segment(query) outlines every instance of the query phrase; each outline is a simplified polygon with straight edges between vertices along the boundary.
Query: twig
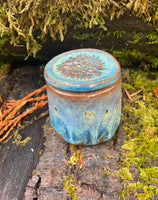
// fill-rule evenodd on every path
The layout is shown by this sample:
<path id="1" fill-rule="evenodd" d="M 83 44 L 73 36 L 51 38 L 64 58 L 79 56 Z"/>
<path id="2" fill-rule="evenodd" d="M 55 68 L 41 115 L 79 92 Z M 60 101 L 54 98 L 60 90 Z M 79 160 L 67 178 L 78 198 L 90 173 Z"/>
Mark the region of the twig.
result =
<path id="1" fill-rule="evenodd" d="M 20 124 L 21 120 L 27 115 L 32 113 L 39 108 L 40 108 L 47 104 L 48 103 L 47 96 L 47 95 L 42 94 L 41 96 L 37 96 L 46 89 L 46 85 L 42 86 L 44 87 L 38 89 L 33 92 L 28 94 L 27 96 L 22 99 L 18 100 L 7 100 L 9 101 L 5 103 L 7 109 L 0 117 L 0 133 L 1 139 L 0 137 L 0 142 L 4 141 L 10 134 L 13 129 Z M 22 113 L 20 115 L 20 109 L 29 102 L 33 102 L 32 103 L 33 106 L 26 110 Z M 34 96 L 36 97 L 33 97 Z"/>
<path id="2" fill-rule="evenodd" d="M 154 100 L 158 101 L 158 98 L 152 97 Z"/>
<path id="3" fill-rule="evenodd" d="M 31 122 L 28 123 L 24 125 L 21 125 L 19 129 L 18 127 L 18 131 L 21 130 L 22 130 L 27 127 L 35 121 L 40 119 L 40 118 L 44 117 L 49 114 L 49 111 L 48 110 L 42 113 L 37 117 L 32 118 Z M 4 144 L 8 142 L 14 135 L 13 134 L 11 135 L 8 137 L 6 137 L 8 138 L 4 140 L 6 141 L 2 141 L 3 144 L 4 142 Z"/>
<path id="4" fill-rule="evenodd" d="M 125 87 L 124 88 L 124 89 L 128 98 L 131 100 L 132 100 L 131 96 Z"/>
<path id="5" fill-rule="evenodd" d="M 140 90 L 132 94 L 129 95 L 132 97 L 138 94 L 142 91 L 144 90 L 142 89 L 140 89 Z"/>
<path id="6" fill-rule="evenodd" d="M 32 113 L 39 108 L 40 108 L 47 104 L 48 103 L 48 99 L 47 101 L 43 102 L 45 101 L 42 101 L 36 104 L 36 106 L 32 107 L 24 112 L 23 113 L 12 120 L 9 121 L 8 125 L 7 125 L 0 131 L 0 135 L 3 135 L 5 130 L 6 131 L 7 131 L 5 135 L 0 139 L 0 143 L 1 142 L 5 139 L 7 138 L 10 133 L 18 123 L 23 118 L 27 115 Z"/>
<path id="7" fill-rule="evenodd" d="M 158 96 L 158 85 L 155 92 L 155 96 Z"/>
<path id="8" fill-rule="evenodd" d="M 15 108 L 17 108 L 15 107 L 21 103 L 19 102 L 24 102 L 24 101 L 29 99 L 31 96 L 36 95 L 36 96 L 40 93 L 44 91 L 46 89 L 46 85 L 43 86 L 43 87 L 36 90 L 31 93 L 30 93 L 25 97 L 23 99 L 17 100 L 8 100 L 7 103 L 13 103 L 8 105 L 12 105 L 12 107 L 11 107 L 7 110 L 6 110 L 4 114 L 3 113 L 1 117 L 0 115 L 0 121 L 2 121 L 5 116 L 9 113 Z"/>

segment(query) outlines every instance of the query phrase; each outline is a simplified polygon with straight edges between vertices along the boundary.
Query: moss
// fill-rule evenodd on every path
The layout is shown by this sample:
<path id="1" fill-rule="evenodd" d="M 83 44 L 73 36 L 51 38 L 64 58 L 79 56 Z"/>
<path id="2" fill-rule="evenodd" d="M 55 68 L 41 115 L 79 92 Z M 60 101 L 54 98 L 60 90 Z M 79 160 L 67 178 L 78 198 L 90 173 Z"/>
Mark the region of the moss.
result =
<path id="1" fill-rule="evenodd" d="M 1 63 L 0 66 L 0 76 L 3 75 L 5 75 L 9 73 L 10 71 L 11 65 L 8 63 Z"/>
<path id="2" fill-rule="evenodd" d="M 131 173 L 130 173 L 128 168 L 126 167 L 122 168 L 119 170 L 119 176 L 122 178 L 120 179 L 127 180 L 133 180 Z"/>
<path id="3" fill-rule="evenodd" d="M 76 189 L 81 185 L 80 181 L 76 180 L 75 176 L 73 175 L 76 173 L 73 173 L 66 176 L 64 173 L 63 178 L 63 182 L 65 189 L 67 189 L 68 190 L 70 195 L 71 195 L 72 200 L 77 200 Z M 67 155 L 67 159 L 70 160 L 65 164 L 69 167 L 71 167 L 71 169 L 75 169 L 75 168 L 77 164 L 82 164 L 81 162 L 83 158 L 81 150 L 81 147 L 79 147 L 75 145 L 69 144 L 69 148 L 71 156 Z M 80 165 L 80 169 L 82 168 L 81 165 Z"/>
<path id="4" fill-rule="evenodd" d="M 4 56 L 8 55 L 9 52 L 6 46 L 5 46 L 10 39 L 10 36 L 9 38 L 8 34 L 4 33 L 3 36 L 0 37 L 0 54 Z"/>
<path id="5" fill-rule="evenodd" d="M 117 30 L 115 31 L 109 31 L 107 32 L 107 36 L 111 35 L 111 34 L 117 38 L 123 37 L 122 36 L 125 32 L 127 35 L 127 32 L 121 30 Z"/>
<path id="6" fill-rule="evenodd" d="M 0 47 L 4 47 L 3 46 L 7 41 L 9 41 L 9 36 L 6 34 L 4 34 L 3 37 L 0 37 Z"/>
<path id="7" fill-rule="evenodd" d="M 141 39 L 141 34 L 139 33 L 134 32 L 133 41 L 127 41 L 128 43 L 132 43 L 137 44 Z"/>
<path id="8" fill-rule="evenodd" d="M 106 176 L 111 174 L 110 170 L 109 172 L 104 166 L 104 169 L 102 173 L 103 176 Z"/>
<path id="9" fill-rule="evenodd" d="M 32 176 L 34 176 L 36 172 L 35 168 L 32 172 Z"/>
<path id="10" fill-rule="evenodd" d="M 148 44 L 158 44 L 158 28 L 155 28 L 155 31 L 148 32 L 146 35 L 149 39 L 150 41 L 149 40 Z"/>
<path id="11" fill-rule="evenodd" d="M 73 152 L 72 157 L 71 155 L 70 159 L 67 164 L 76 165 L 79 160 L 81 151 L 79 150 L 75 151 L 77 152 Z"/>
<path id="12" fill-rule="evenodd" d="M 22 139 L 22 136 L 18 133 L 18 129 L 16 132 L 15 130 L 14 137 L 14 141 L 12 143 L 16 144 L 18 147 L 20 145 L 24 146 L 32 139 L 29 137 L 24 138 L 26 139 Z"/>
<path id="13" fill-rule="evenodd" d="M 85 40 L 90 37 L 90 34 L 87 32 L 82 31 L 84 30 L 79 30 L 76 32 L 75 30 L 74 32 L 70 31 L 68 34 L 68 36 L 70 36 L 74 39 L 81 40 Z"/>
<path id="14" fill-rule="evenodd" d="M 131 50 L 126 49 L 118 50 L 112 48 L 111 50 L 103 49 L 107 51 L 108 51 L 115 56 L 118 60 L 121 66 L 130 66 L 135 62 L 139 62 L 139 66 L 144 69 L 147 70 L 150 68 L 154 68 L 156 69 L 158 65 L 158 60 L 157 56 L 152 56 L 147 53 L 141 52 L 135 49 Z"/>
<path id="15" fill-rule="evenodd" d="M 119 170 L 113 173 L 121 178 L 123 187 L 122 191 L 120 192 L 119 199 L 128 199 L 132 198 L 140 200 L 148 200 L 154 198 L 158 191 L 158 170 L 157 166 L 158 154 L 158 117 L 158 108 L 156 91 L 158 84 L 158 72 L 146 72 L 139 70 L 135 71 L 130 69 L 126 69 L 122 68 L 123 86 L 131 93 L 135 92 L 141 89 L 141 91 L 138 95 L 132 96 L 132 100 L 128 100 L 127 98 L 123 97 L 123 112 L 121 122 L 125 135 L 125 139 L 121 149 L 120 159 L 117 165 Z M 105 168 L 104 169 L 103 175 L 107 176 L 110 172 Z M 102 156 L 107 160 L 108 156 Z M 130 170 L 134 167 L 135 170 Z"/>
<path id="16" fill-rule="evenodd" d="M 90 29 L 96 26 L 107 32 L 106 21 L 109 20 L 113 20 L 114 18 L 118 18 L 125 13 L 131 14 L 146 21 L 154 26 L 157 24 L 157 19 L 158 11 L 157 0 L 146 1 L 142 0 L 128 1 L 124 0 L 116 1 L 110 0 L 106 1 L 102 0 L 89 1 L 69 0 L 61 0 L 63 1 L 55 0 L 56 1 L 44 0 L 30 1 L 20 0 L 18 1 L 15 0 L 11 1 L 0 1 L 0 32 L 2 37 L 5 34 L 9 35 L 9 41 L 14 45 L 18 45 L 25 42 L 28 53 L 35 55 L 37 51 L 41 50 L 42 45 L 42 41 L 49 35 L 55 40 L 60 38 L 61 41 L 63 41 L 67 31 L 70 27 L 75 30 L 82 28 Z M 84 35 L 80 34 L 76 37 L 79 39 L 88 37 L 88 34 L 83 36 Z M 121 36 L 119 32 L 115 33 L 115 35 L 120 37 Z M 138 35 L 135 41 L 135 43 L 138 39 Z"/>
<path id="17" fill-rule="evenodd" d="M 127 88 L 129 84 L 129 92 L 131 93 L 138 90 L 138 89 L 142 89 L 142 93 L 132 98 L 132 102 L 124 98 L 123 97 L 123 102 L 124 106 L 123 110 L 124 114 L 122 118 L 123 129 L 126 135 L 126 139 L 123 144 L 120 158 L 119 167 L 119 176 L 121 177 L 124 188 L 120 194 L 120 199 L 125 198 L 130 195 L 134 195 L 136 199 L 141 200 L 154 198 L 154 197 L 158 190 L 158 170 L 156 164 L 157 157 L 158 153 L 158 135 L 157 137 L 158 130 L 158 118 L 157 120 L 158 112 L 158 106 L 155 94 L 156 88 L 158 84 L 158 73 L 156 72 L 145 73 L 140 71 L 126 70 L 123 69 L 123 74 L 125 74 L 125 78 L 126 82 L 122 84 Z M 130 166 L 135 165 L 138 171 L 138 176 L 134 179 L 132 178 L 132 174 L 130 172 Z"/>
<path id="18" fill-rule="evenodd" d="M 74 182 L 76 182 L 76 181 L 73 175 L 71 175 L 67 176 L 63 175 L 63 183 L 66 190 L 68 190 L 70 195 L 71 195 L 72 199 L 73 200 L 77 200 L 77 198 L 76 191 L 75 191 L 77 188 L 77 186 L 75 186 Z"/>
<path id="19" fill-rule="evenodd" d="M 112 35 L 117 38 L 121 38 L 123 35 L 124 34 L 131 37 L 131 36 L 133 37 L 133 41 L 128 41 L 126 42 L 136 44 L 142 39 L 147 38 L 150 40 L 146 43 L 149 44 L 157 44 L 158 42 L 158 27 L 157 26 L 153 27 L 154 29 L 154 31 L 144 32 L 144 34 L 141 30 L 141 32 L 131 31 L 115 30 L 117 31 L 107 31 L 106 35 L 108 35 L 106 36 Z M 104 34 L 105 36 L 105 31 Z"/>
<path id="20" fill-rule="evenodd" d="M 123 37 L 124 34 L 128 35 L 133 36 L 133 40 L 129 41 L 126 41 L 129 43 L 136 44 L 143 41 L 140 41 L 144 38 L 148 38 L 149 39 L 148 44 L 151 42 L 155 44 L 157 43 L 158 38 L 157 31 L 154 31 L 145 33 L 130 32 L 132 31 L 124 33 L 126 32 L 120 30 L 114 31 L 108 31 L 106 32 L 101 29 L 93 29 L 92 31 L 88 30 L 86 32 L 80 29 L 77 33 L 74 29 L 74 31 L 70 31 L 68 35 L 69 36 L 75 39 L 84 40 L 88 38 L 92 38 L 98 41 L 95 43 L 100 45 L 103 46 L 104 40 L 107 36 L 112 35 L 117 38 Z M 136 49 L 132 49 L 130 46 L 128 50 L 128 47 L 127 47 L 120 50 L 115 49 L 114 45 L 111 49 L 102 49 L 114 55 L 118 60 L 121 66 L 130 66 L 135 62 L 139 63 L 139 66 L 145 69 L 146 70 L 150 68 L 157 68 L 158 64 L 158 60 L 157 56 L 153 56 L 148 53 L 144 52 L 145 51 L 142 52 Z"/>
<path id="21" fill-rule="evenodd" d="M 9 44 L 10 40 L 11 40 L 9 35 L 5 33 L 4 32 L 2 36 L 0 36 L 0 54 L 2 58 L 3 58 L 7 57 L 7 61 L 9 56 L 10 57 L 18 58 L 19 57 L 24 58 L 28 55 L 25 53 L 17 52 L 17 54 L 14 50 L 14 52 L 10 50 L 9 49 L 11 45 Z M 22 46 L 21 44 L 20 48 Z"/>

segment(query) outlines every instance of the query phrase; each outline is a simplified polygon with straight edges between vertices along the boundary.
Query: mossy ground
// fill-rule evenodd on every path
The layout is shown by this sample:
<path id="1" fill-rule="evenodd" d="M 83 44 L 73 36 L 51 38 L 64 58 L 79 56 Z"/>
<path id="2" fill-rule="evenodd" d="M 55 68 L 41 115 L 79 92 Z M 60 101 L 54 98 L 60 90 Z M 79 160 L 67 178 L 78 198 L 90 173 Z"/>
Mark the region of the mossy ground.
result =
<path id="1" fill-rule="evenodd" d="M 158 192 L 158 108 L 158 101 L 156 91 L 158 84 L 158 72 L 145 72 L 140 70 L 122 69 L 123 87 L 127 89 L 130 94 L 134 94 L 135 92 L 140 91 L 137 95 L 131 95 L 132 99 L 129 100 L 123 88 L 123 102 L 122 117 L 121 125 L 123 129 L 125 136 L 120 152 L 120 159 L 117 163 L 118 171 L 112 172 L 105 167 L 101 175 L 107 177 L 115 174 L 120 177 L 122 182 L 123 188 L 119 195 L 119 199 L 130 199 L 132 198 L 140 200 L 147 200 L 155 198 Z M 70 192 L 68 193 L 72 195 L 72 199 L 77 199 L 75 191 L 77 187 L 75 179 L 72 173 L 71 176 L 63 176 L 64 187 Z M 70 148 L 72 155 L 69 162 L 66 164 L 71 165 L 76 165 L 79 159 L 80 151 L 75 148 Z M 110 157 L 107 155 L 102 155 L 106 160 Z"/>
<path id="2" fill-rule="evenodd" d="M 73 146 L 69 146 L 69 155 L 65 162 L 62 161 L 66 158 L 67 148 L 67 144 L 64 143 L 52 134 L 52 139 L 48 138 L 46 147 L 50 151 L 45 151 L 46 159 L 50 164 L 46 169 L 46 160 L 43 158 L 43 175 L 41 179 L 42 181 L 46 176 L 47 180 L 49 174 L 45 173 L 52 169 L 58 170 L 54 179 L 55 184 L 54 188 L 49 186 L 49 189 L 53 188 L 53 193 L 56 186 L 60 185 L 60 180 L 71 195 L 73 199 L 78 198 L 79 193 L 76 188 L 81 186 L 81 184 L 76 177 L 82 178 L 81 182 L 87 183 L 91 179 L 89 186 L 86 192 L 89 191 L 90 184 L 98 182 L 103 178 L 107 184 L 107 186 L 103 186 L 105 190 L 101 188 L 97 194 L 103 192 L 109 193 L 109 188 L 108 189 L 109 180 L 107 177 L 112 177 L 115 172 L 122 180 L 123 189 L 120 194 L 120 199 L 137 199 L 141 200 L 148 199 L 157 199 L 158 187 L 158 119 L 158 109 L 156 90 L 158 83 L 158 72 L 149 70 L 146 72 L 143 70 L 133 69 L 126 69 L 122 68 L 123 86 L 123 104 L 121 125 L 124 131 L 125 139 L 122 139 L 123 144 L 121 148 L 120 159 L 114 160 L 116 153 L 118 153 L 118 149 L 111 155 L 112 148 L 110 141 L 108 151 L 103 153 L 103 150 L 107 147 L 107 143 L 99 145 L 96 147 L 74 148 Z M 15 71 L 14 76 L 19 77 L 18 78 L 12 87 L 17 88 L 11 92 L 14 99 L 17 95 L 20 99 L 22 94 L 24 97 L 28 92 L 28 86 L 32 90 L 32 86 L 36 87 L 36 82 L 44 85 L 42 80 L 36 75 L 40 73 L 34 67 L 32 71 L 29 69 L 22 68 Z M 32 148 L 31 143 L 39 136 L 39 132 L 34 131 L 41 125 L 36 126 L 35 122 L 32 126 L 32 130 L 29 135 L 32 139 L 23 148 Z M 13 146 L 16 147 L 15 153 L 10 152 L 16 161 L 20 163 L 22 153 L 18 153 L 21 146 Z M 140 93 L 132 97 L 132 100 L 129 100 L 124 90 L 124 86 L 131 95 L 141 89 Z M 115 167 L 111 173 L 110 169 L 116 162 L 118 169 L 117 171 Z M 30 128 L 28 127 L 24 133 L 27 137 Z M 103 163 L 105 159 L 110 163 L 106 167 L 106 162 Z M 39 146 L 39 140 L 36 147 L 34 147 L 35 151 Z M 35 157 L 31 150 L 32 159 L 36 158 Z M 10 170 L 10 165 L 9 163 L 6 171 Z M 75 171 L 80 172 L 80 176 L 74 176 L 78 175 Z M 93 177 L 89 178 L 92 173 L 90 172 L 94 172 Z M 28 81 L 29 82 L 34 84 L 28 85 Z M 21 76 L 23 79 L 21 85 Z M 35 80 L 37 76 L 40 79 Z M 13 185 L 14 181 L 9 184 Z M 30 73 L 26 73 L 27 69 Z M 104 156 L 104 160 L 100 158 Z M 99 168 L 95 165 L 99 164 Z M 70 168 L 70 172 L 66 170 Z M 24 155 L 23 159 L 26 160 Z M 82 165 L 82 159 L 83 161 L 83 168 Z M 98 170 L 97 175 L 95 172 Z M 22 171 L 21 174 L 25 174 Z M 26 162 L 24 164 L 26 167 Z M 91 163 L 94 164 L 90 166 Z M 17 86 L 18 83 L 19 89 Z"/>
<path id="3" fill-rule="evenodd" d="M 123 105 L 122 124 L 125 135 L 125 140 L 121 152 L 119 164 L 119 170 L 118 175 L 121 177 L 124 188 L 120 194 L 120 199 L 128 199 L 130 195 L 133 195 L 135 199 L 143 200 L 152 199 L 158 192 L 158 100 L 156 92 L 156 89 L 158 85 L 158 72 L 151 72 L 137 71 L 126 69 L 122 69 L 123 77 L 123 86 L 130 92 L 128 93 L 133 93 L 141 89 L 143 90 L 138 94 L 132 97 L 132 101 L 123 96 Z M 137 176 L 135 178 L 131 177 L 135 175 L 130 172 L 131 166 L 134 166 L 137 172 Z"/>

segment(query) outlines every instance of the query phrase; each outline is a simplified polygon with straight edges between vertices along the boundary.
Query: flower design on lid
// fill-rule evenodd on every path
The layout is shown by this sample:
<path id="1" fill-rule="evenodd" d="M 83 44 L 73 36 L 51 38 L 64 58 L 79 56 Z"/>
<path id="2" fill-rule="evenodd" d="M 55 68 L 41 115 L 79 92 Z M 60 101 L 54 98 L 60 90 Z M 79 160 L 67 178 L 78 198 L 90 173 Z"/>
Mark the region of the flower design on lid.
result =
<path id="1" fill-rule="evenodd" d="M 86 54 L 82 54 L 75 57 L 70 57 L 65 61 L 58 65 L 57 66 L 56 68 L 58 73 L 59 73 L 65 78 L 67 77 L 81 80 L 84 79 L 84 80 L 88 80 L 100 77 L 105 71 L 106 69 L 107 68 L 103 67 L 104 63 L 98 58 L 100 57 L 95 57 L 94 55 L 90 56 Z"/>

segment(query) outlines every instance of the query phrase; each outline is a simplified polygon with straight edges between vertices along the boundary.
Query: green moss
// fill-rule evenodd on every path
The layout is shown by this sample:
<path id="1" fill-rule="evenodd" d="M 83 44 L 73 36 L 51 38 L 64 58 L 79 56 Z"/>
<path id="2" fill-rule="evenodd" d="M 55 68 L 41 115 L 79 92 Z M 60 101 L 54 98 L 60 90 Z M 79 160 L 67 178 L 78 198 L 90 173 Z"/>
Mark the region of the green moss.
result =
<path id="1" fill-rule="evenodd" d="M 9 42 L 9 36 L 6 34 L 4 34 L 3 37 L 0 37 L 0 47 L 2 47 L 8 40 Z"/>
<path id="2" fill-rule="evenodd" d="M 67 176 L 63 175 L 63 183 L 66 190 L 68 190 L 70 195 L 71 195 L 72 199 L 73 200 L 77 200 L 77 198 L 76 191 L 75 191 L 77 188 L 78 187 L 74 185 L 75 180 L 76 181 L 73 175 L 71 175 Z"/>
<path id="3" fill-rule="evenodd" d="M 20 145 L 24 146 L 32 139 L 30 137 L 26 137 L 24 140 L 22 137 L 18 132 L 18 130 L 14 132 L 14 141 L 12 143 L 16 144 L 18 147 Z"/>
<path id="4" fill-rule="evenodd" d="M 102 173 L 103 176 L 106 176 L 111 174 L 110 170 L 109 172 L 104 166 L 104 169 Z"/>
<path id="5" fill-rule="evenodd" d="M 71 195 L 72 200 L 77 200 L 76 189 L 77 189 L 79 185 L 81 185 L 80 181 L 76 180 L 76 178 L 74 176 L 75 173 L 73 173 L 71 174 L 66 176 L 64 173 L 63 178 L 63 182 L 65 189 L 67 189 L 68 190 L 70 195 Z M 71 156 L 67 155 L 67 159 L 69 160 L 66 164 L 67 166 L 72 167 L 73 170 L 74 168 L 77 164 L 79 164 L 81 158 L 82 161 L 83 157 L 81 152 L 81 148 L 77 149 L 79 148 L 75 145 L 71 144 L 69 144 L 69 149 L 71 153 Z"/>
<path id="6" fill-rule="evenodd" d="M 141 91 L 138 95 L 132 96 L 132 100 L 128 100 L 127 98 L 123 98 L 123 108 L 122 121 L 122 125 L 125 135 L 125 139 L 121 149 L 120 159 L 118 163 L 119 170 L 115 173 L 121 178 L 123 187 L 122 191 L 120 192 L 119 199 L 128 199 L 132 196 L 134 199 L 143 200 L 148 200 L 154 198 L 158 191 L 158 168 L 156 164 L 158 159 L 158 117 L 158 109 L 157 98 L 155 93 L 158 85 L 158 72 L 147 72 L 137 71 L 126 69 L 122 69 L 123 82 L 123 86 L 128 90 L 130 94 L 137 91 L 141 89 Z M 136 173 L 131 171 L 131 167 L 134 166 L 136 171 L 137 171 L 137 175 L 131 173 Z M 107 169 L 104 169 L 106 176 L 107 174 Z M 107 159 L 107 155 L 105 158 Z"/>
<path id="7" fill-rule="evenodd" d="M 84 30 L 78 30 L 77 32 L 75 31 L 71 32 L 73 31 L 71 31 L 66 35 L 72 37 L 74 39 L 80 40 L 84 40 L 90 37 L 90 34 L 87 32 L 82 31 Z"/>
<path id="8" fill-rule="evenodd" d="M 26 58 L 26 54 L 24 53 L 20 53 L 10 52 L 10 55 L 14 57 L 19 57 Z"/>
<path id="9" fill-rule="evenodd" d="M 18 45 L 25 42 L 27 51 L 29 55 L 31 54 L 35 55 L 37 51 L 41 50 L 42 45 L 42 41 L 49 35 L 54 39 L 52 40 L 60 39 L 62 42 L 69 28 L 76 30 L 80 28 L 90 29 L 96 26 L 107 32 L 106 21 L 109 20 L 113 20 L 114 18 L 118 18 L 125 13 L 131 14 L 155 26 L 157 23 L 158 8 L 156 0 L 147 1 L 141 0 L 130 1 L 122 0 L 118 1 L 110 0 L 106 1 L 102 0 L 97 0 L 93 1 L 83 0 L 80 1 L 76 0 L 61 0 L 63 1 L 58 0 L 50 1 L 43 0 L 31 1 L 20 0 L 18 1 L 15 0 L 11 1 L 0 1 L 0 32 L 1 36 L 8 33 L 10 42 L 14 45 Z M 84 34 L 84 36 L 79 34 L 76 38 L 80 39 L 88 37 L 88 34 Z M 116 37 L 121 37 L 121 32 L 118 31 L 114 33 Z M 139 39 L 137 34 L 134 42 L 137 42 Z"/>
<path id="10" fill-rule="evenodd" d="M 9 73 L 10 71 L 11 65 L 7 63 L 0 63 L 0 76 L 3 75 L 5 75 Z"/>
<path id="11" fill-rule="evenodd" d="M 120 200 L 124 199 L 128 199 L 132 198 L 140 200 L 149 200 L 155 198 L 155 195 L 158 194 L 158 169 L 157 165 L 158 155 L 158 114 L 158 108 L 156 91 L 158 84 L 158 72 L 146 72 L 139 70 L 136 71 L 122 68 L 123 85 L 128 91 L 131 94 L 141 89 L 140 93 L 132 97 L 132 101 L 124 97 L 123 100 L 122 125 L 125 138 L 124 142 L 121 148 L 120 160 L 117 164 L 119 169 L 114 174 L 119 176 L 122 181 L 123 188 L 119 195 Z M 111 173 L 104 167 L 103 175 L 107 176 Z M 107 160 L 108 156 L 102 156 Z"/>
<path id="12" fill-rule="evenodd" d="M 126 80 L 126 82 L 122 84 L 125 88 L 129 85 L 129 92 L 132 93 L 142 88 L 142 93 L 133 97 L 131 102 L 123 97 L 123 110 L 124 114 L 122 118 L 123 129 L 126 136 L 126 139 L 123 144 L 120 158 L 119 167 L 119 176 L 121 177 L 124 188 L 120 194 L 120 199 L 124 199 L 132 194 L 136 199 L 141 200 L 154 198 L 155 195 L 158 191 L 158 169 L 156 165 L 156 161 L 158 158 L 158 119 L 158 106 L 155 93 L 158 82 L 158 73 L 156 72 L 145 73 L 140 71 L 127 70 L 123 69 L 123 76 Z M 137 167 L 138 173 L 137 177 L 133 180 L 130 170 L 131 164 Z"/>
<path id="13" fill-rule="evenodd" d="M 105 49 L 103 50 L 108 51 L 115 56 L 118 60 L 121 66 L 130 66 L 135 62 L 139 62 L 140 67 L 145 68 L 143 69 L 148 70 L 150 68 L 157 68 L 158 66 L 158 60 L 157 56 L 152 56 L 147 53 L 138 51 L 138 50 L 133 49 L 133 50 L 124 49 L 120 50 L 117 50 L 113 48 L 110 50 Z"/>
<path id="14" fill-rule="evenodd" d="M 148 62 L 152 64 L 151 65 L 153 68 L 157 68 L 158 66 L 158 57 L 156 56 L 147 55 L 147 57 L 146 57 Z"/>
<path id="15" fill-rule="evenodd" d="M 127 35 L 127 32 L 120 30 L 116 30 L 118 31 L 112 31 L 107 33 L 107 35 L 111 35 L 111 34 L 117 38 L 123 37 L 122 36 L 122 34 L 126 33 Z"/>
<path id="16" fill-rule="evenodd" d="M 0 54 L 4 56 L 8 55 L 9 52 L 5 45 L 6 45 L 6 43 L 10 40 L 9 36 L 5 33 L 4 32 L 3 36 L 0 37 Z"/>
<path id="17" fill-rule="evenodd" d="M 141 34 L 139 33 L 135 33 L 134 31 L 133 41 L 127 41 L 128 43 L 132 43 L 136 44 L 140 41 L 141 37 Z"/>
<path id="18" fill-rule="evenodd" d="M 131 173 L 130 173 L 128 168 L 126 167 L 122 168 L 119 170 L 119 176 L 122 178 L 120 179 L 127 180 L 133 180 Z"/>
<path id="19" fill-rule="evenodd" d="M 76 165 L 79 160 L 81 151 L 79 150 L 75 150 L 77 151 L 73 152 L 72 157 L 71 155 L 70 159 L 67 164 Z"/>
<path id="20" fill-rule="evenodd" d="M 149 40 L 148 44 L 158 44 L 158 29 L 156 28 L 155 27 L 155 31 L 149 32 L 145 35 L 149 38 L 150 42 Z"/>

